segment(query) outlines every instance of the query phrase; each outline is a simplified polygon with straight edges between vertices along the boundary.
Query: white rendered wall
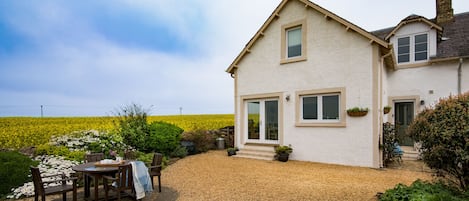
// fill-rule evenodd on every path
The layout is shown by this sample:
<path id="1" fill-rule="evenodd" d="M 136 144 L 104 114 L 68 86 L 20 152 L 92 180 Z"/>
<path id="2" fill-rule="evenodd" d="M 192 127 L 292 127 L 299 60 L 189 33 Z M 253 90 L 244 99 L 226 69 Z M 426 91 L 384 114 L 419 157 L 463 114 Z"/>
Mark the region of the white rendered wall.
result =
<path id="1" fill-rule="evenodd" d="M 456 60 L 452 62 L 445 62 L 422 67 L 401 69 L 394 71 L 388 72 L 388 87 L 387 91 L 389 96 L 419 96 L 426 104 L 419 109 L 421 109 L 425 106 L 433 106 L 442 97 L 447 97 L 451 94 L 455 96 L 458 92 L 457 83 L 458 68 L 459 64 Z M 462 92 L 466 92 L 469 91 L 469 67 L 468 62 L 465 62 L 462 67 L 462 83 L 461 81 Z"/>
<path id="2" fill-rule="evenodd" d="M 240 63 L 236 75 L 237 83 L 236 112 L 237 146 L 243 148 L 241 137 L 244 137 L 245 133 L 240 126 L 243 103 L 240 97 L 250 95 L 270 93 L 281 93 L 292 96 L 290 101 L 284 101 L 283 108 L 283 131 L 284 139 L 283 144 L 292 146 L 294 150 L 290 159 L 359 166 L 374 167 L 373 158 L 373 148 L 378 145 L 373 142 L 372 121 L 371 111 L 366 117 L 350 117 L 346 115 L 346 127 L 295 127 L 295 92 L 305 90 L 316 90 L 341 87 L 345 87 L 346 108 L 341 108 L 342 112 L 351 107 L 365 107 L 372 108 L 373 100 L 372 86 L 373 46 L 366 38 L 352 31 L 347 31 L 345 27 L 334 20 L 328 19 L 312 9 L 305 9 L 304 5 L 296 1 L 292 1 L 279 13 L 280 17 L 273 21 L 264 32 L 264 36 L 258 39 L 251 49 L 251 53 L 245 55 Z M 306 18 L 307 28 L 307 60 L 299 62 L 280 65 L 280 48 L 282 25 Z"/>

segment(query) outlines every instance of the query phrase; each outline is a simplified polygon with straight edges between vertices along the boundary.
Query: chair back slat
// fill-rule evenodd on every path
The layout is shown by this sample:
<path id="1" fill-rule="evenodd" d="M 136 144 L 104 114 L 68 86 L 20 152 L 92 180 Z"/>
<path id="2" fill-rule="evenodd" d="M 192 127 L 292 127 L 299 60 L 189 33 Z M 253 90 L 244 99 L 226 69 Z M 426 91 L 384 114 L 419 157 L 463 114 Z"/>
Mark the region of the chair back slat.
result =
<path id="1" fill-rule="evenodd" d="M 30 166 L 30 168 L 32 175 L 32 179 L 34 184 L 34 188 L 36 193 L 42 193 L 44 192 L 44 188 L 42 182 L 42 180 L 39 168 Z"/>
<path id="2" fill-rule="evenodd" d="M 152 164 L 152 166 L 154 166 L 161 165 L 162 163 L 163 155 L 160 153 L 154 153 Z"/>
<path id="3" fill-rule="evenodd" d="M 86 164 L 88 162 L 95 162 L 100 161 L 104 159 L 104 153 L 93 153 L 89 154 L 86 154 L 85 156 L 85 160 Z"/>
<path id="4" fill-rule="evenodd" d="M 132 166 L 131 164 L 127 164 L 125 165 L 121 165 L 119 166 L 119 170 L 117 174 L 119 185 L 118 183 L 119 188 L 124 189 L 134 188 L 133 187 L 133 177 Z"/>
<path id="5" fill-rule="evenodd" d="M 134 160 L 136 159 L 136 155 L 134 151 L 127 151 L 125 152 L 124 153 L 124 160 Z"/>

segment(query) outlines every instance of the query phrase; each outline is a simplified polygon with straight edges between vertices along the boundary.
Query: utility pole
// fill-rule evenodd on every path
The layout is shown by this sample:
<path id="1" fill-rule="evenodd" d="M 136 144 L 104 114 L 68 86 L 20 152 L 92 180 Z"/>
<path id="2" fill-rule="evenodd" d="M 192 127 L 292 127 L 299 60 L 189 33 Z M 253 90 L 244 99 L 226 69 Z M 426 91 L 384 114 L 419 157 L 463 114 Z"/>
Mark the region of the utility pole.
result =
<path id="1" fill-rule="evenodd" d="M 40 105 L 41 111 L 41 119 L 43 116 L 43 105 Z"/>

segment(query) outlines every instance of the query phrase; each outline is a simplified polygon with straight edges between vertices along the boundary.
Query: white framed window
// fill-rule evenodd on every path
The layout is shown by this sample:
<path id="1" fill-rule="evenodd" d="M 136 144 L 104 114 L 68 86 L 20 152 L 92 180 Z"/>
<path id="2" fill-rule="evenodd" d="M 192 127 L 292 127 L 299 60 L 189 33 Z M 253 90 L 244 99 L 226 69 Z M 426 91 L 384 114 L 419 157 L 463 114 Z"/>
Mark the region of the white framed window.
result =
<path id="1" fill-rule="evenodd" d="M 287 58 L 300 57 L 302 54 L 302 30 L 301 25 L 300 27 L 296 27 L 288 30 L 286 30 L 287 39 L 286 44 L 287 42 L 287 48 L 286 50 L 287 54 Z"/>
<path id="2" fill-rule="evenodd" d="M 332 88 L 330 89 L 313 90 L 301 91 L 297 92 L 296 99 L 296 126 L 315 126 L 338 127 L 345 127 L 345 88 Z"/>
<path id="3" fill-rule="evenodd" d="M 333 94 L 309 95 L 300 96 L 301 106 L 301 121 L 308 122 L 340 122 L 340 117 L 339 113 L 340 109 L 340 94 L 335 93 Z"/>
<path id="4" fill-rule="evenodd" d="M 283 64 L 302 61 L 306 61 L 306 42 L 307 34 L 306 19 L 301 20 L 284 25 L 281 28 L 281 59 L 280 63 Z"/>
<path id="5" fill-rule="evenodd" d="M 416 62 L 428 60 L 428 33 L 419 33 L 421 34 L 416 34 L 397 38 L 397 60 L 399 64 Z"/>

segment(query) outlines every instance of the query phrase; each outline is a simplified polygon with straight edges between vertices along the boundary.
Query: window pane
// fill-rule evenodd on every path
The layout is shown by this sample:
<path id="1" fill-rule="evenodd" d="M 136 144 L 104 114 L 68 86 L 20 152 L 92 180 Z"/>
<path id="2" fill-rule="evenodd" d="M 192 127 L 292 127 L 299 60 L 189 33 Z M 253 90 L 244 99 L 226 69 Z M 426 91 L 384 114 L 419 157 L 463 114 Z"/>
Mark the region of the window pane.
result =
<path id="1" fill-rule="evenodd" d="M 398 63 L 405 62 L 409 62 L 409 58 L 410 58 L 408 54 L 406 55 L 399 55 L 398 58 Z"/>
<path id="2" fill-rule="evenodd" d="M 248 139 L 259 139 L 259 127 L 260 109 L 260 103 L 258 102 L 248 102 Z"/>
<path id="3" fill-rule="evenodd" d="M 318 118 L 318 110 L 317 105 L 318 98 L 316 97 L 303 97 L 303 119 L 306 120 L 317 120 Z"/>
<path id="4" fill-rule="evenodd" d="M 301 27 L 299 28 L 292 29 L 287 31 L 287 44 L 288 50 L 287 48 L 288 53 L 288 57 L 290 57 L 301 56 L 302 38 L 302 36 Z"/>
<path id="5" fill-rule="evenodd" d="M 323 118 L 324 120 L 331 119 L 339 119 L 339 96 L 337 95 L 333 95 L 329 96 L 323 96 Z"/>
<path id="6" fill-rule="evenodd" d="M 265 139 L 268 140 L 278 140 L 278 103 L 277 99 L 272 101 L 265 101 Z"/>
<path id="7" fill-rule="evenodd" d="M 425 51 L 426 53 L 427 49 L 427 43 L 422 43 L 424 44 L 416 44 L 415 47 L 415 52 L 420 52 Z"/>
<path id="8" fill-rule="evenodd" d="M 415 56 L 415 61 L 427 60 L 427 52 L 423 52 L 419 53 L 416 53 Z"/>
<path id="9" fill-rule="evenodd" d="M 401 38 L 398 38 L 398 53 L 397 51 L 398 59 L 398 63 L 405 62 L 409 62 L 410 58 L 410 37 L 405 37 Z"/>
<path id="10" fill-rule="evenodd" d="M 409 45 L 410 41 L 410 37 L 402 37 L 404 38 L 399 38 L 398 41 L 398 46 L 407 45 Z"/>
<path id="11" fill-rule="evenodd" d="M 415 43 L 427 43 L 427 34 L 423 34 L 419 35 L 416 35 L 415 38 Z"/>
<path id="12" fill-rule="evenodd" d="M 427 55 L 428 51 L 427 34 L 422 34 L 420 35 L 416 35 L 415 38 L 415 61 L 427 60 L 428 56 Z"/>
<path id="13" fill-rule="evenodd" d="M 401 46 L 403 47 L 398 47 L 398 54 L 400 55 L 404 54 L 408 54 L 410 51 L 410 46 Z"/>

